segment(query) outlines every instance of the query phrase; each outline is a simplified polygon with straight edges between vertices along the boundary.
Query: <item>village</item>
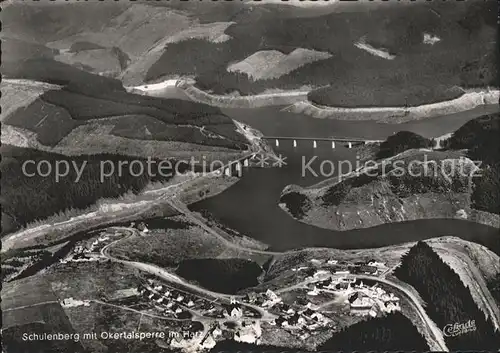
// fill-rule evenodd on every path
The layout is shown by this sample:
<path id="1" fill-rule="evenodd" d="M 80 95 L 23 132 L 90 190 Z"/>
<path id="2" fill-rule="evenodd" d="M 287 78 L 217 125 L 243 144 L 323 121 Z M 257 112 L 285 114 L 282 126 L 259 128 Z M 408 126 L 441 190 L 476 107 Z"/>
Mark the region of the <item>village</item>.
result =
<path id="1" fill-rule="evenodd" d="M 64 264 L 70 262 L 83 262 L 100 261 L 104 260 L 100 252 L 104 246 L 108 245 L 112 241 L 118 240 L 123 237 L 123 234 L 117 230 L 112 233 L 110 228 L 106 232 L 101 232 L 97 238 L 91 242 L 89 241 L 82 245 L 78 245 L 64 258 L 59 260 L 59 262 Z M 142 222 L 137 225 L 133 221 L 129 227 L 137 229 L 140 236 L 148 236 L 149 230 L 144 222 Z"/>
<path id="2" fill-rule="evenodd" d="M 347 315 L 357 317 L 377 317 L 400 310 L 400 299 L 392 293 L 388 293 L 376 283 L 371 284 L 369 279 L 362 281 L 355 275 L 377 276 L 388 270 L 384 263 L 373 260 L 351 264 L 343 261 L 331 260 L 323 261 L 312 259 L 311 265 L 292 269 L 298 275 L 295 279 L 296 284 L 286 288 L 281 288 L 274 291 L 270 289 L 261 293 L 250 292 L 245 295 L 243 302 L 257 305 L 278 316 L 271 324 L 294 333 L 304 340 L 325 329 L 338 329 L 335 318 L 341 315 Z M 292 296 L 287 294 L 294 292 Z"/>
<path id="3" fill-rule="evenodd" d="M 239 295 L 223 295 L 211 297 L 202 292 L 198 292 L 181 284 L 167 282 L 149 274 L 141 276 L 141 284 L 135 287 L 121 289 L 99 298 L 100 302 L 131 308 L 141 312 L 171 320 L 165 329 L 169 331 L 167 344 L 172 348 L 199 347 L 195 349 L 211 349 L 219 340 L 230 339 L 237 341 L 256 344 L 260 343 L 263 329 L 285 330 L 302 341 L 328 331 L 341 329 L 338 318 L 342 316 L 358 320 L 377 317 L 401 310 L 399 298 L 381 287 L 375 280 L 389 270 L 384 263 L 373 260 L 351 263 L 334 259 L 322 260 L 311 259 L 306 265 L 289 270 L 293 279 L 292 284 L 279 288 L 269 288 L 262 290 L 248 290 Z M 78 245 L 61 263 L 104 260 L 101 252 L 103 248 L 123 235 L 118 231 L 109 231 L 82 245 Z M 61 301 L 64 306 L 88 305 L 88 301 L 77 301 L 71 297 Z M 144 224 L 139 224 L 136 228 L 141 236 L 147 236 L 148 230 Z"/>
<path id="4" fill-rule="evenodd" d="M 157 279 L 149 278 L 148 283 L 139 290 L 140 295 L 156 302 L 156 308 L 169 315 L 173 315 L 178 318 L 187 318 L 190 311 L 192 320 L 209 319 L 213 322 L 211 331 L 212 337 L 209 341 L 225 338 L 248 343 L 259 343 L 262 331 L 267 325 L 288 331 L 301 340 L 305 340 L 326 330 L 337 330 L 335 317 L 339 315 L 348 315 L 361 318 L 376 317 L 401 310 L 400 299 L 392 293 L 387 292 L 377 284 L 368 284 L 369 280 L 363 281 L 355 276 L 360 273 L 379 274 L 387 270 L 385 264 L 374 261 L 354 264 L 340 263 L 334 260 L 323 263 L 313 261 L 314 267 L 298 268 L 294 272 L 301 273 L 302 285 L 298 284 L 291 286 L 295 291 L 300 290 L 303 295 L 296 295 L 293 301 L 286 295 L 289 291 L 285 288 L 274 290 L 269 289 L 261 292 L 249 291 L 242 296 L 234 296 L 228 303 L 221 300 L 212 301 L 162 285 Z M 327 310 L 330 302 L 316 299 L 327 293 L 332 298 L 331 303 L 342 310 Z M 273 319 L 262 319 L 262 311 L 270 314 Z M 174 344 L 177 348 L 181 344 L 177 336 Z M 189 344 L 189 339 L 183 338 L 185 344 Z M 206 340 L 201 343 L 205 348 Z"/>

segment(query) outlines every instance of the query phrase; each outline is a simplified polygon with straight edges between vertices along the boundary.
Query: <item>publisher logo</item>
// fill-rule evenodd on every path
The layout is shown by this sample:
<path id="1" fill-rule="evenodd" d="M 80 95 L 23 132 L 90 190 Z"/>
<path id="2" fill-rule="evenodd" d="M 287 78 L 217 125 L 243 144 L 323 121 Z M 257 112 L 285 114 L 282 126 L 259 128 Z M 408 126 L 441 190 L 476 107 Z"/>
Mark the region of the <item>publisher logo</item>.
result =
<path id="1" fill-rule="evenodd" d="M 465 334 L 469 332 L 476 331 L 476 327 L 475 320 L 469 320 L 468 322 L 462 323 L 447 324 L 443 329 L 443 334 L 447 337 L 454 337 L 459 336 Z"/>

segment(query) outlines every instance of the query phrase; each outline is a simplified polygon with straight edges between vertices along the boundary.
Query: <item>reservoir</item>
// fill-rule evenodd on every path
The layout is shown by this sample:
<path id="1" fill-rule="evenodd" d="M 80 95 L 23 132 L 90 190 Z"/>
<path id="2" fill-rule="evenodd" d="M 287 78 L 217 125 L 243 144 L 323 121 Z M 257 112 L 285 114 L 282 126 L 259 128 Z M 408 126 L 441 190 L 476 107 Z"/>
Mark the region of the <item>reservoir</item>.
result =
<path id="1" fill-rule="evenodd" d="M 413 121 L 408 123 L 396 124 L 380 123 L 373 121 L 349 121 L 345 120 L 313 118 L 304 114 L 298 114 L 281 111 L 282 107 L 277 106 L 251 109 L 231 108 L 225 108 L 221 109 L 223 113 L 234 119 L 250 125 L 259 130 L 265 135 L 272 136 L 288 136 L 327 137 L 331 136 L 340 137 L 355 137 L 369 139 L 384 139 L 399 131 L 411 131 L 428 138 L 438 137 L 447 133 L 455 131 L 468 121 L 483 115 L 499 112 L 500 108 L 498 104 L 481 106 L 463 112 Z"/>
<path id="2" fill-rule="evenodd" d="M 206 210 L 222 223 L 244 235 L 257 239 L 269 245 L 272 250 L 281 251 L 312 246 L 345 249 L 378 247 L 443 236 L 455 236 L 481 244 L 500 254 L 500 235 L 498 229 L 468 221 L 448 219 L 421 220 L 388 224 L 374 227 L 341 232 L 324 229 L 298 222 L 282 210 L 278 205 L 281 192 L 286 185 L 295 184 L 308 187 L 325 179 L 307 172 L 303 173 L 304 162 L 317 155 L 317 160 L 311 164 L 313 170 L 318 170 L 318 164 L 323 160 L 331 160 L 336 166 L 340 160 L 356 161 L 356 152 L 338 144 L 333 150 L 329 141 L 317 141 L 317 148 L 313 148 L 311 141 L 298 141 L 297 147 L 293 147 L 293 140 L 282 140 L 279 147 L 271 144 L 276 153 L 286 157 L 286 165 L 280 168 L 245 168 L 241 180 L 230 188 L 215 197 L 204 200 L 190 206 L 190 210 L 197 211 Z M 226 115 L 255 127 L 265 135 L 282 136 L 314 136 L 319 137 L 334 136 L 339 137 L 343 136 L 382 139 L 398 131 L 408 130 L 420 133 L 428 137 L 435 137 L 453 131 L 472 118 L 498 110 L 498 106 L 485 106 L 466 112 L 404 124 L 381 124 L 366 121 L 360 122 L 315 119 L 290 113 L 280 112 L 278 107 L 254 109 L 222 109 Z"/>
<path id="3" fill-rule="evenodd" d="M 273 146 L 276 153 L 286 157 L 284 166 L 269 168 L 244 168 L 242 178 L 233 186 L 217 196 L 203 200 L 188 207 L 194 211 L 206 210 L 224 225 L 235 230 L 241 234 L 255 238 L 269 245 L 270 250 L 281 251 L 309 247 L 327 247 L 343 249 L 373 248 L 443 236 L 455 236 L 484 245 L 500 256 L 500 234 L 498 229 L 468 221 L 445 219 L 423 220 L 388 224 L 374 227 L 340 232 L 312 226 L 297 221 L 282 210 L 278 204 L 281 192 L 286 185 L 293 184 L 304 186 L 310 186 L 325 179 L 308 173 L 302 174 L 303 158 L 307 161 L 317 155 L 317 160 L 311 164 L 314 170 L 318 170 L 318 164 L 323 160 L 339 161 L 343 160 L 356 161 L 356 152 L 339 144 L 333 150 L 329 141 L 317 141 L 317 148 L 313 148 L 312 141 L 298 141 L 297 147 L 293 147 L 293 140 L 283 140 L 278 147 Z M 266 135 L 285 136 L 312 136 L 316 137 L 343 136 L 376 139 L 383 139 L 397 131 L 408 130 L 416 132 L 428 137 L 439 136 L 455 130 L 466 122 L 480 115 L 498 111 L 498 106 L 486 106 L 467 112 L 405 124 L 380 124 L 368 121 L 360 122 L 314 119 L 303 115 L 281 112 L 278 106 L 256 109 L 223 109 L 226 115 L 255 127 Z M 92 232 L 83 231 L 63 241 L 70 241 L 51 256 L 25 270 L 18 278 L 28 277 L 66 256 L 78 241 L 90 237 Z M 174 228 L 180 226 L 169 219 L 156 219 L 146 221 L 147 225 L 157 228 Z"/>

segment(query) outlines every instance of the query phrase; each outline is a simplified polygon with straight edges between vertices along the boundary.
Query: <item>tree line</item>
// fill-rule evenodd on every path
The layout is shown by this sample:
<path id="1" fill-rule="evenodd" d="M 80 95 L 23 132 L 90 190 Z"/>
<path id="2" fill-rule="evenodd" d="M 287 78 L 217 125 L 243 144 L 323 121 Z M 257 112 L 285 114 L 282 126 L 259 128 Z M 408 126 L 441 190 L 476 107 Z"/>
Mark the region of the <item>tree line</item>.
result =
<path id="1" fill-rule="evenodd" d="M 403 256 L 401 264 L 394 272 L 396 277 L 414 287 L 426 304 L 426 310 L 432 320 L 442 329 L 447 325 L 462 324 L 474 319 L 476 330 L 453 337 L 445 337 L 446 343 L 450 350 L 497 350 L 500 339 L 500 334 L 494 331 L 494 327 L 490 319 L 486 318 L 484 313 L 479 309 L 473 299 L 469 289 L 463 283 L 457 273 L 450 268 L 427 243 L 421 241 L 415 245 Z"/>
<path id="2" fill-rule="evenodd" d="M 150 182 L 170 180 L 170 176 L 160 176 L 157 169 L 158 163 L 152 163 L 152 174 L 145 172 L 137 176 L 138 169 L 120 168 L 118 163 L 136 160 L 142 165 L 144 171 L 148 171 L 146 159 L 139 159 L 111 154 L 85 155 L 70 157 L 59 154 L 21 148 L 21 153 L 16 153 L 10 156 L 4 156 L 1 164 L 2 208 L 2 212 L 7 215 L 13 220 L 12 225 L 13 229 L 4 230 L 4 232 L 11 231 L 30 222 L 48 217 L 52 215 L 68 209 L 85 209 L 101 198 L 115 198 L 129 192 L 138 193 Z M 71 167 L 67 176 L 62 176 L 58 182 L 54 175 L 43 177 L 37 173 L 33 176 L 28 176 L 23 170 L 23 163 L 28 160 L 36 162 L 47 161 L 53 169 L 58 161 L 65 161 L 81 166 L 86 162 L 81 178 L 77 181 L 77 172 Z M 121 173 L 113 173 L 108 177 L 102 178 L 101 161 L 106 161 L 106 168 L 112 164 L 116 171 L 121 170 Z"/>

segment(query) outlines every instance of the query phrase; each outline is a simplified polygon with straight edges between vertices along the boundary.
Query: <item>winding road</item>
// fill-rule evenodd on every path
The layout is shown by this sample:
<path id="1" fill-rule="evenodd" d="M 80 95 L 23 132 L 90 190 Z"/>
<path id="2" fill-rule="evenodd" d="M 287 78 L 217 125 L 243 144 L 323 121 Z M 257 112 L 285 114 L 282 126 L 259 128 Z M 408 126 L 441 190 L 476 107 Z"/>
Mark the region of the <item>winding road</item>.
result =
<path id="1" fill-rule="evenodd" d="M 364 279 L 386 284 L 397 289 L 405 295 L 427 330 L 429 336 L 433 341 L 430 347 L 432 351 L 449 351 L 447 347 L 441 330 L 437 326 L 429 317 L 425 311 L 418 298 L 410 291 L 406 288 L 394 282 L 387 279 L 374 276 L 356 274 L 356 279 Z M 282 293 L 296 289 L 308 289 L 307 285 L 319 279 L 308 279 L 288 287 L 277 290 L 276 293 Z M 342 275 L 336 275 L 338 277 L 342 277 Z M 332 275 L 327 276 L 331 277 Z"/>
<path id="2" fill-rule="evenodd" d="M 122 260 L 113 256 L 109 253 L 110 248 L 118 243 L 118 242 L 123 241 L 133 236 L 137 236 L 137 230 L 123 227 L 114 227 L 114 229 L 118 229 L 129 233 L 129 235 L 116 240 L 103 247 L 100 252 L 103 257 L 115 262 L 121 263 L 125 265 L 133 267 L 141 271 L 149 273 L 158 277 L 168 282 L 178 284 L 195 292 L 200 293 L 213 298 L 220 299 L 229 303 L 232 298 L 240 298 L 243 296 L 225 294 L 214 292 L 188 282 L 184 279 L 158 266 L 151 264 L 133 261 Z M 242 303 L 242 306 L 250 308 L 258 312 L 261 316 L 258 320 L 272 320 L 276 318 L 276 315 L 269 313 L 258 306 L 246 303 Z"/>
<path id="3" fill-rule="evenodd" d="M 360 275 L 356 275 L 357 278 L 363 278 L 384 283 L 395 288 L 404 293 L 417 313 L 433 341 L 433 346 L 429 347 L 433 350 L 444 351 L 449 351 L 443 337 L 443 333 L 429 317 L 422 306 L 418 298 L 406 288 L 394 282 L 387 279 L 373 276 Z M 190 220 L 218 238 L 223 239 L 227 244 L 241 250 L 262 254 L 277 255 L 282 254 L 278 252 L 270 252 L 263 250 L 246 249 L 231 243 L 223 236 L 203 222 L 185 207 L 182 207 L 175 203 L 175 197 L 168 201 L 171 207 L 184 214 Z M 287 287 L 277 290 L 278 294 L 284 292 L 298 288 L 310 282 L 310 280 Z"/>
<path id="4" fill-rule="evenodd" d="M 437 326 L 429 317 L 425 311 L 418 298 L 411 292 L 406 288 L 392 281 L 382 278 L 372 276 L 362 275 L 356 275 L 357 278 L 370 280 L 386 284 L 397 289 L 406 295 L 409 300 L 410 304 L 414 307 L 415 311 L 419 316 L 421 320 L 424 324 L 434 341 L 435 347 L 429 347 L 434 351 L 449 351 L 447 347 L 441 330 Z"/>
<path id="5" fill-rule="evenodd" d="M 120 242 L 133 236 L 137 236 L 137 230 L 123 227 L 116 227 L 114 228 L 129 233 L 129 235 L 116 240 L 103 247 L 100 252 L 103 257 L 119 263 L 131 266 L 137 269 L 154 275 L 168 282 L 172 282 L 183 286 L 195 292 L 201 293 L 208 296 L 228 301 L 232 298 L 239 296 L 230 295 L 214 292 L 190 283 L 178 276 L 169 272 L 162 268 L 155 265 L 132 261 L 128 261 L 116 258 L 109 253 L 110 248 Z M 388 279 L 365 275 L 356 275 L 356 278 L 374 281 L 386 284 L 397 289 L 405 295 L 424 325 L 428 331 L 429 335 L 433 340 L 433 346 L 429 347 L 433 350 L 448 351 L 442 332 L 430 318 L 425 311 L 418 298 L 406 288 Z M 258 306 L 244 303 L 244 305 L 260 313 L 261 317 L 260 320 L 271 320 L 277 317 L 276 315 L 269 313 Z M 304 288 L 312 280 L 305 280 L 305 281 L 277 290 L 277 294 L 300 288 Z M 210 233 L 217 233 L 198 219 L 189 213 L 184 214 L 204 228 L 208 228 Z M 240 250 L 252 251 L 252 249 L 246 249 L 238 246 Z M 269 254 L 268 252 L 259 250 L 259 253 L 264 253 Z M 219 237 L 226 239 L 218 234 L 216 234 Z"/>

